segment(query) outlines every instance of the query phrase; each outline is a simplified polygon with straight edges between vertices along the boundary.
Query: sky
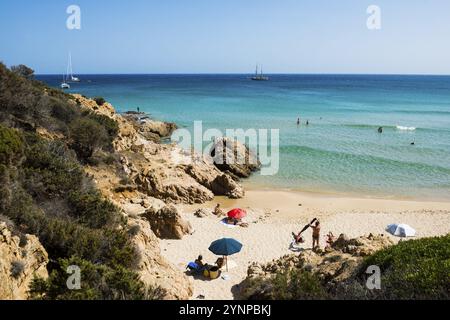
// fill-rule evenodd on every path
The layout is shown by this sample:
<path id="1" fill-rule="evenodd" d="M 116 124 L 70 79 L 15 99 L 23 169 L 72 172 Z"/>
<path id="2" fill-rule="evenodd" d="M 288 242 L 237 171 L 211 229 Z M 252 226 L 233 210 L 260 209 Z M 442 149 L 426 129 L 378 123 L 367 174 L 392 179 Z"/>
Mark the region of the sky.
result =
<path id="1" fill-rule="evenodd" d="M 65 71 L 70 51 L 72 55 L 74 72 L 78 74 L 103 73 L 252 73 L 257 63 L 263 66 L 265 73 L 355 73 L 378 74 L 450 74 L 450 1 L 446 0 L 222 0 L 69 0 L 0 0 L 0 60 L 9 66 L 22 63 L 28 65 L 41 74 L 59 74 Z M 70 30 L 66 27 L 67 7 L 74 4 L 81 8 L 81 30 Z M 369 16 L 366 8 L 376 4 L 381 10 L 381 30 L 368 30 L 366 23 Z"/>

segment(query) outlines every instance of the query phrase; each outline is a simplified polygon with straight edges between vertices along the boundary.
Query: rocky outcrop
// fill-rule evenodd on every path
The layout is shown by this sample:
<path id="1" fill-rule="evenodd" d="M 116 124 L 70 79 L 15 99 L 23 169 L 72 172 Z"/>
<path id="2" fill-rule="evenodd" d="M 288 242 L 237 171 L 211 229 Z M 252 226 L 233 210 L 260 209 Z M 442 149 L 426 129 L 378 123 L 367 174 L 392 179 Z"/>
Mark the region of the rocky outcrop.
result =
<path id="1" fill-rule="evenodd" d="M 276 274 L 286 272 L 290 270 L 297 269 L 315 273 L 329 292 L 337 292 L 359 283 L 356 277 L 360 270 L 364 257 L 394 244 L 394 242 L 387 237 L 382 235 L 371 235 L 350 239 L 342 234 L 332 246 L 322 251 L 315 252 L 311 250 L 305 250 L 298 254 L 292 254 L 284 256 L 267 264 L 260 264 L 254 263 L 250 265 L 247 272 L 248 276 L 240 285 L 240 295 L 244 298 L 271 299 L 272 290 L 271 285 L 269 280 L 274 278 Z"/>
<path id="2" fill-rule="evenodd" d="M 199 217 L 197 218 L 202 218 L 207 217 L 211 215 L 211 212 L 209 212 L 205 209 L 201 208 L 199 209 L 194 212 L 194 216 Z"/>
<path id="3" fill-rule="evenodd" d="M 226 137 L 222 137 L 215 140 L 210 152 L 216 167 L 223 172 L 229 173 L 233 176 L 240 178 L 248 178 L 252 172 L 258 171 L 261 166 L 257 156 L 246 146 L 237 141 L 237 140 Z"/>
<path id="4" fill-rule="evenodd" d="M 134 245 L 138 253 L 139 259 L 136 266 L 136 270 L 144 284 L 150 287 L 156 288 L 157 287 L 162 289 L 161 295 L 163 299 L 174 300 L 185 300 L 190 298 L 193 293 L 193 285 L 189 278 L 184 274 L 176 269 L 162 257 L 160 251 L 159 240 L 152 231 L 148 222 L 141 219 L 129 219 L 128 222 L 131 241 Z"/>
<path id="5" fill-rule="evenodd" d="M 158 210 L 152 208 L 148 210 L 142 215 L 150 224 L 151 229 L 159 238 L 166 239 L 182 239 L 184 235 L 191 234 L 193 230 L 189 222 L 184 220 L 181 215 L 177 207 L 172 205 L 168 205 Z"/>
<path id="6" fill-rule="evenodd" d="M 177 129 L 177 125 L 175 123 L 158 121 L 154 120 L 142 113 L 127 112 L 123 116 L 124 118 L 129 120 L 133 125 L 137 132 L 138 132 L 147 139 L 152 141 L 159 142 L 163 138 L 167 138 Z"/>
<path id="7" fill-rule="evenodd" d="M 238 178 L 230 171 L 226 173 L 222 172 L 215 166 L 199 157 L 187 153 L 177 146 L 172 144 L 161 144 L 160 139 L 172 133 L 176 128 L 175 124 L 156 121 L 146 118 L 140 113 L 132 113 L 124 115 L 117 114 L 112 106 L 106 102 L 100 106 L 94 101 L 79 95 L 74 95 L 75 99 L 80 106 L 89 110 L 109 117 L 117 121 L 119 128 L 118 136 L 113 143 L 115 150 L 119 154 L 122 173 L 122 177 L 116 178 L 112 177 L 117 170 L 113 168 L 88 168 L 89 172 L 100 185 L 102 181 L 109 181 L 102 186 L 109 189 L 108 196 L 115 197 L 114 193 L 118 192 L 124 195 L 130 192 L 138 191 L 167 202 L 176 203 L 202 203 L 212 200 L 215 195 L 223 195 L 232 198 L 240 198 L 245 194 L 242 186 L 232 177 Z M 238 168 L 233 166 L 230 170 L 237 172 Z M 239 146 L 238 150 L 243 151 L 242 146 Z"/>
<path id="8" fill-rule="evenodd" d="M 48 256 L 46 251 L 36 236 L 25 234 L 13 235 L 5 222 L 0 222 L 0 300 L 12 299 L 15 300 L 23 300 L 28 298 L 29 285 L 34 277 L 48 278 L 46 266 L 48 262 Z"/>
<path id="9" fill-rule="evenodd" d="M 198 183 L 205 187 L 209 190 L 215 195 L 220 195 L 227 196 L 234 199 L 241 198 L 243 197 L 245 193 L 241 185 L 238 183 L 229 175 L 221 172 L 212 166 L 205 164 L 207 163 L 201 164 L 192 164 L 184 166 L 184 171 L 190 176 L 195 179 Z"/>

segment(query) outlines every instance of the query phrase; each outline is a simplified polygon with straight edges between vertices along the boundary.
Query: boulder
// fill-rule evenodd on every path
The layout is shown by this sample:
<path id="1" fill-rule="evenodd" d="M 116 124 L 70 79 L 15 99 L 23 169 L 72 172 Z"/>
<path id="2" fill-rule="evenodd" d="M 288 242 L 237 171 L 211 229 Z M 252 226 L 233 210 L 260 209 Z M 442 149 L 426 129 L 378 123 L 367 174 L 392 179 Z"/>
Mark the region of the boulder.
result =
<path id="1" fill-rule="evenodd" d="M 147 220 L 150 224 L 152 230 L 156 236 L 162 239 L 182 239 L 184 235 L 191 234 L 193 230 L 189 222 L 183 219 L 178 208 L 172 205 L 168 205 L 158 210 L 152 209 L 147 210 L 143 215 Z"/>
<path id="2" fill-rule="evenodd" d="M 199 208 L 201 209 L 196 210 L 194 213 L 195 216 L 201 218 L 207 217 L 208 216 L 212 214 L 205 209 Z"/>
<path id="3" fill-rule="evenodd" d="M 128 219 L 129 232 L 132 243 L 135 247 L 139 256 L 139 260 L 135 266 L 135 270 L 140 276 L 141 281 L 148 287 L 157 288 L 161 289 L 161 298 L 168 300 L 187 300 L 193 295 L 193 285 L 189 278 L 183 273 L 170 264 L 160 253 L 159 239 L 155 235 L 150 228 L 149 222 L 139 219 Z"/>
<path id="4" fill-rule="evenodd" d="M 0 300 L 23 300 L 28 298 L 28 294 L 29 286 L 34 277 L 40 277 L 46 279 L 48 275 L 46 267 L 48 262 L 48 255 L 46 251 L 35 235 L 21 234 L 13 235 L 11 231 L 5 222 L 0 222 Z"/>
<path id="5" fill-rule="evenodd" d="M 250 177 L 251 173 L 260 169 L 261 165 L 256 155 L 246 146 L 237 141 L 237 140 L 226 137 L 222 137 L 215 140 L 210 152 L 214 164 L 220 171 L 229 173 L 235 177 L 242 178 Z"/>

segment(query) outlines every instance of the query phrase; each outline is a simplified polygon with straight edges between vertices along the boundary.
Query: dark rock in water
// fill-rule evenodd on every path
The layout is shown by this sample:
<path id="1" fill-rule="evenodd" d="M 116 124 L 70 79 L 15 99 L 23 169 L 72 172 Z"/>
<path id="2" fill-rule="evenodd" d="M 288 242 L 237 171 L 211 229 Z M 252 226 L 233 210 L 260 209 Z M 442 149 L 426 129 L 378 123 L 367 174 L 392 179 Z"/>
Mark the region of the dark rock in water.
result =
<path id="1" fill-rule="evenodd" d="M 254 172 L 260 169 L 261 164 L 256 155 L 246 146 L 235 140 L 226 137 L 222 137 L 215 140 L 210 152 L 211 157 L 213 158 L 214 164 L 217 168 L 223 172 L 229 173 L 236 177 L 243 178 L 247 178 Z"/>

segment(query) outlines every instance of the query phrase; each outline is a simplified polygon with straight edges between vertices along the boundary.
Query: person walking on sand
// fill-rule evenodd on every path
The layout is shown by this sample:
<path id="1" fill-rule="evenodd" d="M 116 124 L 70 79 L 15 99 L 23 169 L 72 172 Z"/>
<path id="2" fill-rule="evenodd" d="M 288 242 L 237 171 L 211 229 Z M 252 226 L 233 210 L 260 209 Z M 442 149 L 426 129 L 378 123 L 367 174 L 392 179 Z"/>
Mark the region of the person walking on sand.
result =
<path id="1" fill-rule="evenodd" d="M 314 225 L 310 225 L 313 230 L 312 237 L 312 248 L 315 249 L 319 247 L 320 231 L 320 222 L 317 220 Z"/>

